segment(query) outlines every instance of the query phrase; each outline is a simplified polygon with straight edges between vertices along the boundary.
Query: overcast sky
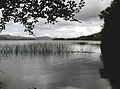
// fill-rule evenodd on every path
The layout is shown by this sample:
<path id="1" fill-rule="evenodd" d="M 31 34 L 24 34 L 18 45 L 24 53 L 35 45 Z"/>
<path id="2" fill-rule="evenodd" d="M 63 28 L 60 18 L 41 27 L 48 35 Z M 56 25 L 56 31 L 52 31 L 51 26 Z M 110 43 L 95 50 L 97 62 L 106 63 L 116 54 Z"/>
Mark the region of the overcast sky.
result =
<path id="1" fill-rule="evenodd" d="M 98 14 L 108 6 L 109 6 L 109 5 L 112 0 L 102 0 L 104 1 L 98 0 L 85 0 L 85 5 L 80 12 L 81 13 L 76 14 L 75 18 L 76 18 L 83 22 L 82 23 L 74 22 L 59 20 L 59 22 L 54 25 L 50 24 L 44 24 L 44 20 L 42 19 L 40 19 L 40 22 L 36 24 L 35 29 L 34 27 L 34 32 L 36 36 L 42 36 L 59 37 L 64 37 L 66 38 L 71 37 L 69 38 L 73 37 L 77 37 L 80 36 L 87 35 L 99 32 L 101 31 L 101 27 L 103 23 L 103 21 L 99 19 Z M 25 32 L 24 31 L 24 27 L 21 25 L 17 23 L 9 22 L 7 25 L 6 30 L 2 31 L 1 35 L 3 34 L 7 34 L 21 36 L 29 36 L 29 34 Z M 79 0 L 75 0 L 77 1 Z"/>

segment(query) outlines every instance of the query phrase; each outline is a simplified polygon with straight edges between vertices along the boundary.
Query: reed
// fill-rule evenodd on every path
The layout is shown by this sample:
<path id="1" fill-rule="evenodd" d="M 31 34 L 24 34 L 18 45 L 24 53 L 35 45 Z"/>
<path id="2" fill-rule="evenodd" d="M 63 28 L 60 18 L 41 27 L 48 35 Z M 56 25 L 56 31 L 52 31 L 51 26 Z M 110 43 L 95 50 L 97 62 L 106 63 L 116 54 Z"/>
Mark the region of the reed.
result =
<path id="1" fill-rule="evenodd" d="M 29 42 L 20 43 L 22 42 L 13 42 L 11 43 L 7 42 L 3 44 L 0 44 L 0 54 L 3 55 L 16 54 L 16 55 L 20 54 L 25 55 L 29 54 L 30 55 L 38 55 L 36 54 L 43 55 L 52 55 L 50 54 L 57 55 L 69 54 L 78 53 L 89 53 L 90 49 L 87 49 L 87 46 L 91 45 L 92 47 L 92 45 L 96 46 L 100 46 L 100 44 L 96 44 L 85 42 L 44 42 L 44 41 L 39 42 L 35 41 L 37 42 L 33 42 L 27 41 Z"/>
<path id="2" fill-rule="evenodd" d="M 72 47 L 70 47 L 70 44 L 67 44 L 63 42 L 53 42 L 55 43 L 47 42 L 38 42 L 32 43 L 28 42 L 24 44 L 18 44 L 20 43 L 14 44 L 15 43 L 9 44 L 7 43 L 3 45 L 1 43 L 0 46 L 0 54 L 14 54 L 12 53 L 17 54 L 54 54 L 67 53 L 71 53 L 72 51 Z"/>

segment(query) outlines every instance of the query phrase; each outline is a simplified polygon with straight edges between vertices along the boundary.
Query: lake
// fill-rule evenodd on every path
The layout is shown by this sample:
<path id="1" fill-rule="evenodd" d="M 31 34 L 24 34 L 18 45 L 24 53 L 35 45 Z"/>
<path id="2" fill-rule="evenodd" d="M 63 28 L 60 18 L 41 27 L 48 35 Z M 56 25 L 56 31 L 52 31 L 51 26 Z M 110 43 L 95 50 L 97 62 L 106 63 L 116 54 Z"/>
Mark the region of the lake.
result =
<path id="1" fill-rule="evenodd" d="M 5 89 L 111 89 L 107 80 L 102 78 L 100 78 L 99 70 L 102 66 L 101 59 L 101 55 L 100 46 L 101 42 L 99 41 L 36 41 L 30 41 L 26 40 L 28 41 L 0 41 L 0 70 L 3 70 L 0 74 L 0 81 L 5 85 L 0 85 Z"/>

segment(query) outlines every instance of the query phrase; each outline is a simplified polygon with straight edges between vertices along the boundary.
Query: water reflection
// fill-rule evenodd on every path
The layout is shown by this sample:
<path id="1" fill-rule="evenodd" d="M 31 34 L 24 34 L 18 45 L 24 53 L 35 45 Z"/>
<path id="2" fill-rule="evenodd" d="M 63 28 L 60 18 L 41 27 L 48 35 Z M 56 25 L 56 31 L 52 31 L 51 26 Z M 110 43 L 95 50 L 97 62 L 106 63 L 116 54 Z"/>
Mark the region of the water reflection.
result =
<path id="1" fill-rule="evenodd" d="M 39 41 L 41 42 L 35 41 L 29 41 L 25 42 L 21 41 L 9 42 L 11 44 L 8 44 L 8 42 L 2 42 L 2 44 L 0 44 L 0 50 L 1 54 L 0 59 L 0 67 L 4 72 L 4 78 L 1 78 L 2 82 L 3 80 L 6 85 L 5 89 L 26 89 L 30 88 L 35 87 L 39 89 L 110 89 L 109 85 L 106 81 L 105 79 L 100 79 L 99 71 L 98 71 L 101 66 L 102 66 L 100 60 L 100 54 L 101 54 L 99 46 L 101 42 L 91 41 L 87 42 L 87 41 L 80 42 L 76 41 L 70 41 L 66 42 L 62 41 L 61 42 L 55 41 Z"/>

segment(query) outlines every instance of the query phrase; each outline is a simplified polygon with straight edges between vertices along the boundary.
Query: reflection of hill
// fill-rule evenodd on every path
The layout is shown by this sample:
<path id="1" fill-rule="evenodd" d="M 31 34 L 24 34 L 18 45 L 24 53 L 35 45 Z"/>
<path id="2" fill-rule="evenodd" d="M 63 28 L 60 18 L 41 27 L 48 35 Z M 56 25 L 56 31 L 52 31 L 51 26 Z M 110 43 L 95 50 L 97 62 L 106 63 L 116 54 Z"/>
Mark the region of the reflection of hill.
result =
<path id="1" fill-rule="evenodd" d="M 101 32 L 93 34 L 92 35 L 84 36 L 73 38 L 55 38 L 52 40 L 101 40 Z"/>
<path id="2" fill-rule="evenodd" d="M 52 40 L 52 38 L 46 36 L 42 37 L 25 37 L 17 36 L 5 35 L 0 35 L 0 40 Z"/>

